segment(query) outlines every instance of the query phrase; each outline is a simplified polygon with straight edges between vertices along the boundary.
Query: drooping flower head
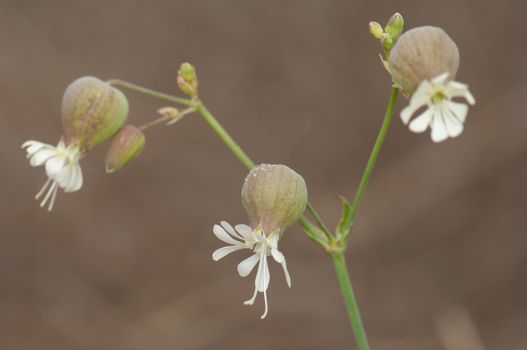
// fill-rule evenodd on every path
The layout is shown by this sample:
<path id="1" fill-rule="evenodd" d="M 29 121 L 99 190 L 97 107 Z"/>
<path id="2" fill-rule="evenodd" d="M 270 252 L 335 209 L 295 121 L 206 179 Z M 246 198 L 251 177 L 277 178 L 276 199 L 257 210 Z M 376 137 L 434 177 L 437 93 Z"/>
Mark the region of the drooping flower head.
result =
<path id="1" fill-rule="evenodd" d="M 454 41 L 440 28 L 429 26 L 413 28 L 401 35 L 391 51 L 389 59 L 389 70 L 396 85 L 407 95 L 411 95 L 410 104 L 401 113 L 402 121 L 414 132 L 424 132 L 430 127 L 432 140 L 438 142 L 445 140 L 449 137 L 455 137 L 461 134 L 468 111 L 468 106 L 463 103 L 451 101 L 455 98 L 464 98 L 471 105 L 475 104 L 475 99 L 469 91 L 467 85 L 454 81 L 459 67 L 459 51 Z M 411 116 L 420 108 L 425 106 L 426 110 L 410 122 Z"/>
<path id="2" fill-rule="evenodd" d="M 252 298 L 244 302 L 247 305 L 252 305 L 259 291 L 264 295 L 265 310 L 262 318 L 266 317 L 268 310 L 267 290 L 269 285 L 270 275 L 267 257 L 272 256 L 275 261 L 282 265 L 287 284 L 291 287 L 291 282 L 284 255 L 278 249 L 278 241 L 286 228 L 299 219 L 305 209 L 307 202 L 307 188 L 302 177 L 287 166 L 283 165 L 262 164 L 254 168 L 246 177 L 242 190 L 242 202 L 249 216 L 249 225 L 237 225 L 233 227 L 224 221 L 219 225 L 214 225 L 213 230 L 216 237 L 230 245 L 217 249 L 213 254 L 213 259 L 216 261 L 237 250 L 249 249 L 254 253 L 241 262 L 237 267 L 239 275 L 246 278 L 258 264 L 255 280 L 255 289 Z"/>
<path id="3" fill-rule="evenodd" d="M 53 208 L 58 189 L 61 188 L 66 192 L 78 191 L 83 185 L 83 176 L 79 161 L 90 149 L 111 137 L 121 128 L 127 119 L 128 111 L 128 103 L 125 96 L 118 90 L 106 83 L 94 77 L 83 77 L 76 80 L 67 87 L 62 102 L 62 110 L 63 136 L 56 146 L 32 140 L 25 142 L 22 146 L 26 151 L 31 167 L 44 166 L 48 179 L 36 196 L 36 200 L 43 196 L 41 207 L 47 205 L 49 212 Z"/>

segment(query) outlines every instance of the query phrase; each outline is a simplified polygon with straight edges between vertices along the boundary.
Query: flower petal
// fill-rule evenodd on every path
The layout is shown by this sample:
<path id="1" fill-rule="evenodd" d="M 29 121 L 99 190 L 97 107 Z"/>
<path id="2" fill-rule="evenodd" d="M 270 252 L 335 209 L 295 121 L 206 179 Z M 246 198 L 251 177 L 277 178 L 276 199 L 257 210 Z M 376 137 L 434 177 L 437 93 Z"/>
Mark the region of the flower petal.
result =
<path id="1" fill-rule="evenodd" d="M 83 176 L 81 167 L 77 164 L 72 164 L 73 168 L 74 168 L 74 172 L 72 180 L 68 187 L 69 188 L 65 188 L 65 192 L 73 192 L 77 191 L 82 187 L 83 181 Z"/>
<path id="2" fill-rule="evenodd" d="M 445 111 L 444 109 L 444 120 L 447 131 L 449 136 L 452 137 L 456 137 L 460 135 L 462 133 L 463 129 L 463 124 L 457 119 L 455 115 L 452 114 L 450 110 L 446 109 Z"/>
<path id="3" fill-rule="evenodd" d="M 248 225 L 241 224 L 235 226 L 235 230 L 244 238 L 247 243 L 247 241 L 254 242 L 253 231 Z"/>
<path id="4" fill-rule="evenodd" d="M 444 84 L 448 78 L 449 74 L 450 73 L 446 72 L 439 75 L 432 79 L 432 83 L 435 84 Z"/>
<path id="5" fill-rule="evenodd" d="M 45 165 L 46 173 L 48 176 L 53 178 L 58 175 L 58 173 L 62 171 L 66 164 L 66 159 L 60 156 L 56 156 L 47 160 Z"/>
<path id="6" fill-rule="evenodd" d="M 239 245 L 243 245 L 243 243 L 235 240 L 229 235 L 227 233 L 222 227 L 218 225 L 214 225 L 213 228 L 213 232 L 216 236 L 219 239 L 228 244 L 235 245 L 235 246 Z"/>
<path id="7" fill-rule="evenodd" d="M 461 123 L 465 122 L 468 111 L 468 106 L 465 104 L 451 101 L 447 101 L 449 102 L 446 102 L 446 107 Z"/>
<path id="8" fill-rule="evenodd" d="M 43 147 L 35 151 L 31 156 L 30 161 L 30 165 L 34 167 L 42 165 L 51 158 L 57 156 L 57 151 L 54 149 L 49 148 L 51 147 Z M 29 152 L 28 150 L 28 154 L 29 156 Z"/>
<path id="9" fill-rule="evenodd" d="M 243 237 L 241 237 L 239 233 L 237 233 L 233 227 L 227 222 L 225 221 L 221 221 L 220 224 L 229 235 L 230 233 L 230 235 L 240 239 L 243 239 Z"/>
<path id="10" fill-rule="evenodd" d="M 37 150 L 43 147 L 48 146 L 54 147 L 51 145 L 34 140 L 27 140 L 29 141 L 24 142 L 21 147 L 27 151 L 28 153 L 32 153 Z"/>
<path id="11" fill-rule="evenodd" d="M 402 110 L 400 116 L 404 124 L 408 124 L 410 120 L 412 115 L 420 108 L 428 104 L 429 99 L 428 95 L 432 88 L 433 88 L 429 81 L 425 80 L 420 83 L 420 84 L 416 91 L 415 91 L 410 99 L 409 105 Z"/>
<path id="12" fill-rule="evenodd" d="M 238 272 L 241 277 L 245 277 L 249 275 L 259 261 L 260 259 L 260 255 L 258 254 L 254 254 L 240 262 L 237 267 Z"/>
<path id="13" fill-rule="evenodd" d="M 409 129 L 413 132 L 418 133 L 424 132 L 430 125 L 434 112 L 435 108 L 431 107 L 430 107 L 422 113 L 413 120 L 411 121 L 409 125 Z"/>
<path id="14" fill-rule="evenodd" d="M 262 258 L 261 256 L 260 261 L 258 272 L 255 281 L 255 286 L 257 291 L 262 292 L 266 291 L 268 288 L 270 280 L 270 276 L 269 269 L 267 261 L 267 256 L 266 254 L 262 254 Z"/>
<path id="15" fill-rule="evenodd" d="M 288 287 L 291 287 L 291 281 L 286 262 L 284 254 L 277 249 L 271 249 L 271 252 L 273 257 L 275 261 L 281 264 L 284 271 L 284 273 Z"/>
<path id="16" fill-rule="evenodd" d="M 246 247 L 240 246 L 227 246 L 218 249 L 213 252 L 212 257 L 214 261 L 217 261 L 221 259 L 231 253 L 238 250 L 244 249 Z"/>
<path id="17" fill-rule="evenodd" d="M 431 125 L 432 130 L 431 137 L 433 141 L 437 143 L 445 140 L 448 138 L 448 134 L 445 123 L 443 119 L 444 118 L 441 114 L 440 110 L 435 114 L 434 115 Z"/>

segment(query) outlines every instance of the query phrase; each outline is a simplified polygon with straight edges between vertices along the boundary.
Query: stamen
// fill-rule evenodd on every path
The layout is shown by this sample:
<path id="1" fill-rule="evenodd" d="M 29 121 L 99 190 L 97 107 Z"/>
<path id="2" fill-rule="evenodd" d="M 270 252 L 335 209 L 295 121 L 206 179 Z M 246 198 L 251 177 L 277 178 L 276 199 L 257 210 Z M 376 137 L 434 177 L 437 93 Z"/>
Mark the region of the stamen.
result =
<path id="1" fill-rule="evenodd" d="M 264 293 L 264 300 L 265 308 L 264 313 L 261 317 L 261 319 L 263 319 L 267 316 L 268 310 L 268 304 L 266 288 L 264 288 L 263 295 Z M 266 277 L 266 272 L 265 266 L 267 257 L 265 256 L 262 258 L 265 259 L 264 266 L 264 273 L 263 271 L 264 276 L 263 281 L 264 279 L 264 287 L 265 287 Z"/>
<path id="2" fill-rule="evenodd" d="M 58 191 L 58 186 L 55 186 L 53 193 L 51 197 L 50 203 L 48 207 L 48 211 L 51 211 L 53 208 L 54 204 Z"/>
<path id="3" fill-rule="evenodd" d="M 39 199 L 39 198 L 44 192 L 52 180 L 53 179 L 48 178 L 48 179 L 43 186 L 39 192 L 35 195 L 35 199 Z"/>
<path id="4" fill-rule="evenodd" d="M 53 181 L 52 185 L 50 186 L 48 191 L 47 191 L 46 195 L 39 206 L 44 207 L 51 195 L 52 197 L 53 192 L 56 192 L 57 188 L 57 182 Z M 51 210 L 48 206 L 48 211 Z"/>

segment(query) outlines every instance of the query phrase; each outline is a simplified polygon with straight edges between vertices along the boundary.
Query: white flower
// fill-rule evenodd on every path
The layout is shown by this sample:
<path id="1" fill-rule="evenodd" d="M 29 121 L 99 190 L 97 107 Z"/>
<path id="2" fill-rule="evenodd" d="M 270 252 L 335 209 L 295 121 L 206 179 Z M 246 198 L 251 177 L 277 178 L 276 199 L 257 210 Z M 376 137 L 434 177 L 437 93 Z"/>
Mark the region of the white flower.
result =
<path id="1" fill-rule="evenodd" d="M 253 250 L 254 254 L 239 263 L 237 269 L 240 276 L 247 277 L 258 263 L 258 267 L 255 280 L 255 289 L 252 298 L 244 302 L 245 305 L 252 305 L 256 298 L 258 292 L 264 293 L 265 311 L 261 318 L 265 318 L 268 311 L 267 290 L 269 285 L 270 277 L 267 256 L 272 255 L 275 261 L 281 264 L 283 268 L 286 280 L 288 286 L 291 287 L 291 282 L 284 255 L 278 249 L 279 232 L 273 233 L 268 236 L 258 228 L 253 231 L 248 225 L 236 225 L 234 229 L 228 222 L 222 221 L 221 225 L 214 225 L 213 230 L 216 237 L 230 245 L 218 249 L 212 254 L 213 260 L 217 261 L 229 254 L 235 251 L 245 249 Z"/>
<path id="2" fill-rule="evenodd" d="M 468 110 L 468 105 L 461 103 L 452 101 L 452 98 L 459 97 L 463 97 L 471 105 L 475 105 L 475 99 L 469 91 L 467 85 L 453 81 L 448 81 L 448 73 L 444 73 L 436 77 L 430 81 L 426 80 L 422 81 L 411 97 L 409 105 L 401 111 L 401 119 L 407 125 L 414 113 L 423 106 L 427 106 L 426 110 L 411 121 L 409 125 L 409 129 L 414 132 L 419 133 L 426 131 L 429 126 L 432 130 L 431 137 L 434 142 L 440 142 L 445 140 L 449 137 L 455 137 L 461 134 Z"/>
<path id="3" fill-rule="evenodd" d="M 36 141 L 31 140 L 25 142 L 22 146 L 27 152 L 27 158 L 29 159 L 30 165 L 34 167 L 44 165 L 48 179 L 40 191 L 36 194 L 35 198 L 38 199 L 46 192 L 46 193 L 40 205 L 42 207 L 48 203 L 48 211 L 51 211 L 56 198 L 57 192 L 59 187 L 66 192 L 74 192 L 81 188 L 83 181 L 82 171 L 79 162 L 81 154 L 77 145 L 73 144 L 66 147 L 65 142 L 61 139 L 56 147 Z"/>

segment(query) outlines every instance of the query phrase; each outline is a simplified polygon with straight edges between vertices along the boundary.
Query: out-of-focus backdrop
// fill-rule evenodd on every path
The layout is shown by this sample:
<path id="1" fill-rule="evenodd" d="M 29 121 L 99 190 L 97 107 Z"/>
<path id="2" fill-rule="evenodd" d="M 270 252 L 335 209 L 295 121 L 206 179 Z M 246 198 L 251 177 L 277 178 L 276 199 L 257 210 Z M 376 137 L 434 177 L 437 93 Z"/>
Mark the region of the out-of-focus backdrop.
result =
<path id="1" fill-rule="evenodd" d="M 212 225 L 224 219 L 234 224 L 247 222 L 239 197 L 245 170 L 197 115 L 174 125 L 148 130 L 146 149 L 133 164 L 112 176 L 104 174 L 105 143 L 82 161 L 86 185 L 76 194 L 59 194 L 52 214 L 40 208 L 33 197 L 45 180 L 43 168 L 31 169 L 19 145 L 28 138 L 55 144 L 61 134 L 60 103 L 66 84 L 83 75 L 127 80 L 175 94 L 177 65 L 188 60 L 198 68 L 202 99 L 256 162 L 285 163 L 302 173 L 309 186 L 311 201 L 333 226 L 341 211 L 338 195 L 353 196 L 383 116 L 391 84 L 379 61 L 380 44 L 367 32 L 370 19 L 384 23 L 397 10 L 405 16 L 407 28 L 428 24 L 443 27 L 458 44 L 462 57 L 458 80 L 468 83 L 477 100 L 461 137 L 434 145 L 427 134 L 413 134 L 395 118 L 359 215 L 348 253 L 348 264 L 373 350 L 527 350 L 527 240 L 526 229 L 527 125 L 526 110 L 527 86 L 525 1 L 398 1 L 290 1 L 63 1 L 1 0 L 0 5 L 0 85 L 0 153 L 2 168 L 0 187 L 0 349 L 80 350 L 243 349 L 308 349 L 355 348 L 330 259 L 293 226 L 280 241 L 294 282 L 288 290 L 279 265 L 271 264 L 270 315 L 261 321 L 262 298 L 251 308 L 241 303 L 253 293 L 253 276 L 243 279 L 236 274 L 236 264 L 248 255 L 239 252 L 215 264 L 210 254 L 222 244 L 211 234 Z M 130 121 L 138 125 L 153 119 L 157 108 L 167 104 L 126 90 L 131 106 Z M 407 101 L 399 99 L 397 114 Z"/>

